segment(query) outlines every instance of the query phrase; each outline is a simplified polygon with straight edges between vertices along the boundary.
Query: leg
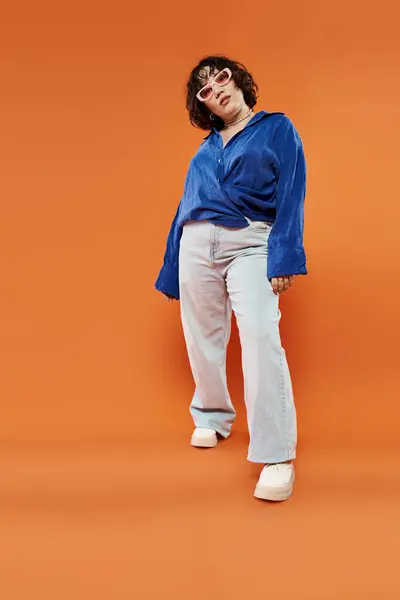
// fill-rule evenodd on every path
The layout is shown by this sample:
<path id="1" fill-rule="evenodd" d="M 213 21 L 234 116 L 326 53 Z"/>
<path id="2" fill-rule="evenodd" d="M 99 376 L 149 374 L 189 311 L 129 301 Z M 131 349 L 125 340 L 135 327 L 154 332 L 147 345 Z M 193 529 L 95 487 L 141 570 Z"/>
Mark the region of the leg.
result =
<path id="1" fill-rule="evenodd" d="M 231 330 L 231 306 L 224 281 L 212 262 L 213 243 L 212 236 L 214 226 L 206 222 L 198 222 L 185 225 L 181 241 L 179 261 L 180 301 L 182 324 L 190 363 L 196 388 L 190 409 L 196 427 L 213 429 L 225 438 L 229 435 L 235 417 L 235 413 L 227 387 L 226 370 L 226 352 Z"/>
<path id="2" fill-rule="evenodd" d="M 280 311 L 278 307 L 279 297 L 273 293 L 272 286 L 266 276 L 267 266 L 267 233 L 244 229 L 242 233 L 243 237 L 243 250 L 239 251 L 229 267 L 227 274 L 227 288 L 237 320 L 242 350 L 242 361 L 245 389 L 245 394 L 250 440 L 248 460 L 257 463 L 279 463 L 295 458 L 297 433 L 296 416 L 291 380 L 285 352 L 282 346 L 279 331 Z"/>

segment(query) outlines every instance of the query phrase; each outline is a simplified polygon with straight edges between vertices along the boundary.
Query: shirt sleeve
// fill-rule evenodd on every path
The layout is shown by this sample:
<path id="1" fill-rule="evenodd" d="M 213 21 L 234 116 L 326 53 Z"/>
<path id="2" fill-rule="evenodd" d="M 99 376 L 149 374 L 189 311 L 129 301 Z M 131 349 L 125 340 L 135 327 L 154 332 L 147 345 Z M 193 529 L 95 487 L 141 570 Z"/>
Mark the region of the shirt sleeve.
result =
<path id="1" fill-rule="evenodd" d="M 178 222 L 179 215 L 181 204 L 180 202 L 171 226 L 169 234 L 167 239 L 166 248 L 163 265 L 156 280 L 155 285 L 156 290 L 169 295 L 179 301 L 179 253 L 180 241 L 182 236 L 183 228 Z"/>
<path id="2" fill-rule="evenodd" d="M 268 259 L 267 276 L 269 280 L 275 277 L 288 275 L 307 274 L 305 251 L 303 245 L 304 219 L 304 206 L 306 187 L 306 166 L 303 146 L 300 137 L 289 118 L 285 116 L 277 127 L 273 142 L 273 149 L 278 161 L 278 178 L 276 192 L 276 217 L 268 239 Z"/>

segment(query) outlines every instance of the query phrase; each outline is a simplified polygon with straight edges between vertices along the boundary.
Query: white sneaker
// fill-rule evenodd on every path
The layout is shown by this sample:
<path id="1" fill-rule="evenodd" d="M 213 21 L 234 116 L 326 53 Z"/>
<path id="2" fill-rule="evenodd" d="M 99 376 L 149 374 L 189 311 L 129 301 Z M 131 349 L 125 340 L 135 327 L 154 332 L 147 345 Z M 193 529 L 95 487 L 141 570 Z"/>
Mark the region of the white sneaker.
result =
<path id="1" fill-rule="evenodd" d="M 196 428 L 192 434 L 191 443 L 192 446 L 206 448 L 211 448 L 216 446 L 218 441 L 216 431 L 212 429 L 204 428 Z"/>
<path id="2" fill-rule="evenodd" d="M 292 495 L 295 478 L 294 467 L 292 463 L 280 463 L 274 464 L 266 465 L 261 472 L 259 480 L 255 489 L 254 496 L 260 499 L 272 501 L 282 501 L 286 500 Z"/>

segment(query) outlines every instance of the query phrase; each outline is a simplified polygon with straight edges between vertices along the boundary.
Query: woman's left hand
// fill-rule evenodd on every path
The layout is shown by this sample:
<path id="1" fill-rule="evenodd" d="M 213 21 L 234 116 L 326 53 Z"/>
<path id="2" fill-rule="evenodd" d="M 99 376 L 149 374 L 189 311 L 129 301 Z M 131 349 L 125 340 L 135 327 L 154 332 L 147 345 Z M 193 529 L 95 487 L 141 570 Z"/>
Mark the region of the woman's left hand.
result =
<path id="1" fill-rule="evenodd" d="M 284 276 L 273 278 L 271 280 L 272 287 L 275 294 L 280 294 L 290 288 L 293 284 L 294 279 L 294 275 L 286 275 L 288 276 Z"/>

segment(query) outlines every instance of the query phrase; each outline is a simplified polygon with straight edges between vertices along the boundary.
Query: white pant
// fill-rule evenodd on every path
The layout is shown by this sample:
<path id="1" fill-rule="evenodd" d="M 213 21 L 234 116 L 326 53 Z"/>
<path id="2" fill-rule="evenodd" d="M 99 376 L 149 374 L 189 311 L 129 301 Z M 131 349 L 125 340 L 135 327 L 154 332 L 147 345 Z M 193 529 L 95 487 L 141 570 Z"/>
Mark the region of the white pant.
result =
<path id="1" fill-rule="evenodd" d="M 223 438 L 228 436 L 235 418 L 235 411 L 228 391 L 226 375 L 226 352 L 231 330 L 232 307 L 236 317 L 242 351 L 242 364 L 244 379 L 244 392 L 250 439 L 248 460 L 257 463 L 281 462 L 295 458 L 297 433 L 295 408 L 291 380 L 285 352 L 282 346 L 279 331 L 280 311 L 278 307 L 279 296 L 274 294 L 271 283 L 267 278 L 267 246 L 271 225 L 254 221 L 244 228 L 225 228 L 206 221 L 189 222 L 184 226 L 180 246 L 179 262 L 180 304 L 183 329 L 190 363 L 196 387 L 190 410 L 196 427 L 214 428 Z"/>

